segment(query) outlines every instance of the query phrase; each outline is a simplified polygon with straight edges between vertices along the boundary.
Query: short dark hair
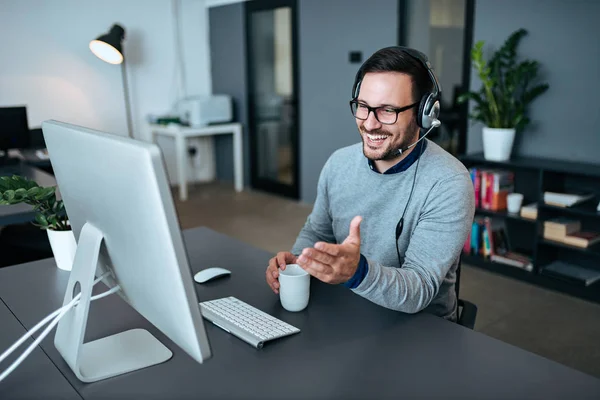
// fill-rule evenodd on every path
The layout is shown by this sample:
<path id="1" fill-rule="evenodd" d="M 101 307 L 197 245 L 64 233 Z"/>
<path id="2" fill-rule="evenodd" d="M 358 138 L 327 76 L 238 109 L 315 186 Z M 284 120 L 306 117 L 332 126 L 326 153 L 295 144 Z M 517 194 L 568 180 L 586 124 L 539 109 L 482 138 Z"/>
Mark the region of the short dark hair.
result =
<path id="1" fill-rule="evenodd" d="M 361 81 L 366 73 L 373 72 L 399 72 L 411 76 L 413 101 L 420 101 L 422 97 L 425 93 L 433 91 L 433 84 L 428 72 L 421 62 L 416 59 L 398 46 L 394 46 L 381 49 L 376 52 L 365 61 L 357 73 L 355 84 L 353 90 L 353 95 L 358 96 L 356 85 Z"/>

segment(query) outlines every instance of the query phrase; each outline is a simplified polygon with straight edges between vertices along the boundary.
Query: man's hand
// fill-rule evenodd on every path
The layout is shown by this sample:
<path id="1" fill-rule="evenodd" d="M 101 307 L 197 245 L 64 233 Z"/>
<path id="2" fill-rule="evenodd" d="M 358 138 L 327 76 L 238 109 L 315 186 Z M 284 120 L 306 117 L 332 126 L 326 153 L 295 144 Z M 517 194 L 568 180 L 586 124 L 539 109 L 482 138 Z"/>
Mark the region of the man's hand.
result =
<path id="1" fill-rule="evenodd" d="M 266 281 L 273 291 L 277 294 L 279 293 L 279 284 L 278 280 L 279 272 L 279 268 L 285 270 L 287 264 L 295 264 L 297 261 L 297 257 L 291 253 L 287 252 L 279 252 L 277 255 L 269 260 L 269 264 L 266 271 Z"/>
<path id="2" fill-rule="evenodd" d="M 360 261 L 360 224 L 363 217 L 357 216 L 351 221 L 349 235 L 340 245 L 318 242 L 311 248 L 306 248 L 298 258 L 297 263 L 311 275 L 320 280 L 326 283 L 335 284 L 347 282 L 353 276 L 357 269 Z"/>

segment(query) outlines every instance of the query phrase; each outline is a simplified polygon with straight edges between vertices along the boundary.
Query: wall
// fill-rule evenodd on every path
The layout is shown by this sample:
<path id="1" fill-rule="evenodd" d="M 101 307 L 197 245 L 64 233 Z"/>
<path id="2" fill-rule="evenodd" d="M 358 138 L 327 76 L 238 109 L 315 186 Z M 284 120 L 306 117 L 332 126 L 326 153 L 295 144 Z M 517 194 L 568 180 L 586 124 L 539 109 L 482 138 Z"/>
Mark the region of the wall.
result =
<path id="1" fill-rule="evenodd" d="M 476 0 L 474 41 L 482 40 L 486 42 L 485 49 L 496 48 L 514 31 L 522 27 L 528 30 L 529 34 L 522 41 L 518 51 L 521 56 L 540 61 L 544 80 L 550 84 L 549 90 L 534 102 L 529 117 L 536 123 L 520 135 L 514 149 L 516 155 L 543 157 L 599 163 L 600 135 L 600 110 L 596 97 L 600 90 L 598 75 L 600 68 L 600 47 L 598 43 L 600 28 L 598 21 L 600 14 L 600 2 L 593 0 L 547 0 L 543 1 L 527 0 Z M 469 127 L 467 153 L 482 151 L 481 124 Z M 478 90 L 480 82 L 472 72 L 471 89 Z"/>
<path id="2" fill-rule="evenodd" d="M 27 104 L 30 127 L 38 126 L 46 119 L 56 119 L 118 134 L 127 135 L 127 129 L 120 67 L 103 62 L 92 54 L 88 47 L 89 41 L 109 30 L 112 23 L 119 22 L 126 30 L 125 55 L 127 64 L 135 137 L 149 139 L 145 122 L 146 114 L 167 114 L 180 94 L 176 72 L 175 34 L 173 4 L 170 0 L 107 0 L 100 2 L 87 2 L 72 0 L 37 1 L 3 0 L 0 4 L 0 14 L 2 61 L 0 65 L 0 106 Z M 206 9 L 203 0 L 182 0 L 180 4 L 180 18 L 184 68 L 186 75 L 184 90 L 188 95 L 205 94 L 211 91 Z M 174 176 L 173 149 L 169 142 L 161 142 L 170 175 Z M 190 173 L 190 179 L 197 179 L 198 170 Z"/>
<path id="3" fill-rule="evenodd" d="M 365 2 L 357 0 L 298 0 L 298 8 L 300 91 L 300 195 L 302 201 L 312 203 L 315 199 L 319 174 L 328 157 L 338 148 L 359 142 L 360 138 L 348 104 L 354 77 L 360 65 L 349 63 L 348 56 L 349 51 L 363 51 L 363 61 L 379 48 L 397 44 L 397 25 L 398 13 L 396 0 L 377 0 L 377 7 L 369 7 L 369 12 L 365 12 Z M 209 12 L 213 85 L 215 92 L 225 92 L 234 95 L 240 115 L 245 123 L 247 84 L 245 77 L 246 60 L 244 50 L 245 26 L 243 4 L 232 4 L 226 6 L 211 8 Z M 231 157 L 229 144 L 225 139 L 217 144 L 217 168 L 219 178 L 233 179 L 230 171 Z"/>
<path id="4" fill-rule="evenodd" d="M 317 183 L 320 172 L 328 157 L 337 149 L 360 141 L 359 134 L 348 104 L 355 75 L 360 65 L 348 62 L 348 52 L 353 51 L 363 51 L 363 61 L 379 48 L 397 44 L 398 28 L 398 5 L 396 0 L 378 0 L 375 7 L 361 0 L 299 0 L 299 55 L 301 95 L 300 104 L 301 125 L 300 144 L 301 161 L 300 159 L 301 200 L 312 203 L 316 197 Z"/>
<path id="5" fill-rule="evenodd" d="M 250 182 L 250 159 L 248 121 L 246 102 L 247 90 L 246 69 L 245 26 L 244 4 L 238 3 L 209 9 L 212 82 L 214 93 L 228 94 L 232 96 L 234 107 L 234 120 L 243 123 L 244 161 L 244 182 Z M 219 180 L 226 180 L 233 181 L 232 139 L 228 135 L 216 138 L 215 143 L 216 164 L 217 176 Z"/>

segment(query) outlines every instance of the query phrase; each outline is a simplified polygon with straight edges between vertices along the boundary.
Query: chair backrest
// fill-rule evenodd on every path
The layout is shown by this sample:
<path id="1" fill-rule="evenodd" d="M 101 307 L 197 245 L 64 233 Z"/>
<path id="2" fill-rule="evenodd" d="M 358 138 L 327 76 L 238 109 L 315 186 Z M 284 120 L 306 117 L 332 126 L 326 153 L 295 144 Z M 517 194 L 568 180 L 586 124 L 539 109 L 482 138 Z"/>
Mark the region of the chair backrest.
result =
<path id="1" fill-rule="evenodd" d="M 460 255 L 458 260 L 458 264 L 456 272 L 456 276 L 455 287 L 457 301 L 459 299 L 460 287 L 461 264 L 461 261 L 462 255 Z"/>

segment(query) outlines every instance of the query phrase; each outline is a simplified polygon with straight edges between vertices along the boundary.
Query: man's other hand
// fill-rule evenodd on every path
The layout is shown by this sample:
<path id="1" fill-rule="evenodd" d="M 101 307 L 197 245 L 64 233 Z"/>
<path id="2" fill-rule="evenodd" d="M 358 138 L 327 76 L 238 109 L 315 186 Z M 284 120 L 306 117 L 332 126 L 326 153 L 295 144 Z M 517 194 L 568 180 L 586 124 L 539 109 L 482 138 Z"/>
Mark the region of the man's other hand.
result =
<path id="1" fill-rule="evenodd" d="M 325 283 L 336 284 L 347 282 L 355 273 L 358 267 L 360 260 L 360 224 L 363 218 L 357 215 L 351 222 L 349 232 L 349 236 L 340 244 L 332 244 L 321 242 L 315 243 L 314 248 L 306 248 L 298 258 L 297 263 L 311 275 Z"/>
<path id="2" fill-rule="evenodd" d="M 295 264 L 297 261 L 297 257 L 289 252 L 278 252 L 277 255 L 269 260 L 269 264 L 266 271 L 266 281 L 273 291 L 277 294 L 279 293 L 279 284 L 278 280 L 279 274 L 279 268 L 285 270 L 287 264 Z"/>

